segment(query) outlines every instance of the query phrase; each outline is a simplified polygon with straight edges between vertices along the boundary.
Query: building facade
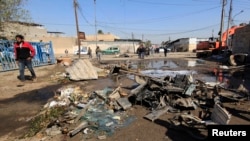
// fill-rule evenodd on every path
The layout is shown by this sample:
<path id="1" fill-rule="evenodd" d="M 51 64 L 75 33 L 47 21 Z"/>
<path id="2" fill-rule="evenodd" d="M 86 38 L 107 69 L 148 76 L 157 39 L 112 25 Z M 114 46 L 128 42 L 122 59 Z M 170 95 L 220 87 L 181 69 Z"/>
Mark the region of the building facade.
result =
<path id="1" fill-rule="evenodd" d="M 25 36 L 25 40 L 27 41 L 36 42 L 49 42 L 51 41 L 53 45 L 54 53 L 59 55 L 63 55 L 66 49 L 68 50 L 69 54 L 73 54 L 78 48 L 78 43 L 77 36 L 73 37 L 65 36 L 63 32 L 55 32 L 47 31 L 47 29 L 42 25 L 34 23 L 18 22 L 9 22 L 3 24 L 3 29 L 0 33 L 1 36 L 11 40 L 18 34 L 21 34 Z M 83 46 L 92 48 L 93 53 L 96 48 L 98 45 L 101 49 L 105 49 L 111 46 L 117 46 L 121 49 L 121 53 L 131 52 L 130 53 L 134 52 L 137 48 L 139 44 L 139 41 L 131 41 L 127 40 L 121 41 L 116 41 L 121 38 L 110 33 L 106 33 L 108 34 L 87 35 L 86 34 L 85 39 L 80 39 L 80 45 Z"/>
<path id="2" fill-rule="evenodd" d="M 194 52 L 192 51 L 196 50 L 197 44 L 199 41 L 207 41 L 210 39 L 206 38 L 182 38 L 175 40 L 171 42 L 170 41 L 169 48 L 171 48 L 172 51 L 177 52 Z"/>

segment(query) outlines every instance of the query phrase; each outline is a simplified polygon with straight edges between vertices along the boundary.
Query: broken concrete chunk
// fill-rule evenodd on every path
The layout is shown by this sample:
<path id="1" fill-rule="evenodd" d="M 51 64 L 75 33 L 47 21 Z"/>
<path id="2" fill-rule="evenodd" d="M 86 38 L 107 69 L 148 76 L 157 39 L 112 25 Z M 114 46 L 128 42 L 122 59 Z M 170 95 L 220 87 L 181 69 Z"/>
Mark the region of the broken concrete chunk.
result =
<path id="1" fill-rule="evenodd" d="M 125 110 L 131 107 L 133 105 L 129 102 L 128 98 L 124 97 L 125 98 L 119 98 L 117 101 L 120 106 Z"/>
<path id="2" fill-rule="evenodd" d="M 162 115 L 168 112 L 168 110 L 172 107 L 168 106 L 166 107 L 162 108 L 164 109 L 158 109 L 160 110 L 153 111 L 145 116 L 143 117 L 148 119 L 152 121 L 153 121 L 157 119 Z"/>
<path id="3" fill-rule="evenodd" d="M 173 104 L 176 106 L 178 106 L 186 108 L 191 108 L 196 109 L 197 107 L 197 106 L 192 99 L 193 98 L 178 98 L 177 100 L 173 101 Z"/>
<path id="4" fill-rule="evenodd" d="M 50 136 L 54 136 L 62 133 L 60 128 L 56 126 L 52 126 L 51 128 L 47 128 L 45 132 L 46 132 L 46 134 Z"/>
<path id="5" fill-rule="evenodd" d="M 109 96 L 110 99 L 115 99 L 116 100 L 120 98 L 121 97 L 119 91 L 120 91 L 120 87 L 116 88 Z"/>

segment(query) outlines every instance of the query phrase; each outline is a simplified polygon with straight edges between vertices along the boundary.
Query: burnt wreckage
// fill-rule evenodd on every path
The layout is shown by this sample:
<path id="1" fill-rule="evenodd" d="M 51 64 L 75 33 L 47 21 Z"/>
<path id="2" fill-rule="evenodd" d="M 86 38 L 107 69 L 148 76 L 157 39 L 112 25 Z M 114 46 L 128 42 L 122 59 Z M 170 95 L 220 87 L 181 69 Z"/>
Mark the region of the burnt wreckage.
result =
<path id="1" fill-rule="evenodd" d="M 110 74 L 117 76 L 119 82 L 119 77 L 123 74 L 130 74 L 134 75 L 135 80 L 138 85 L 130 91 L 128 98 L 131 103 L 145 105 L 151 112 L 143 117 L 149 120 L 153 121 L 157 120 L 161 115 L 168 113 L 174 114 L 169 120 L 171 126 L 168 127 L 188 132 L 191 136 L 197 139 L 203 139 L 207 136 L 202 133 L 207 126 L 213 124 L 219 124 L 224 125 L 228 124 L 231 118 L 231 114 L 223 107 L 222 99 L 225 99 L 233 101 L 243 101 L 248 99 L 249 95 L 232 90 L 224 88 L 223 86 L 218 84 L 210 85 L 202 81 L 197 79 L 195 80 L 192 75 L 176 75 L 175 77 L 167 76 L 160 78 L 158 78 L 142 74 L 140 72 L 132 71 L 122 66 L 118 66 L 116 65 L 111 68 Z M 194 130 L 185 130 L 187 129 L 196 129 Z"/>

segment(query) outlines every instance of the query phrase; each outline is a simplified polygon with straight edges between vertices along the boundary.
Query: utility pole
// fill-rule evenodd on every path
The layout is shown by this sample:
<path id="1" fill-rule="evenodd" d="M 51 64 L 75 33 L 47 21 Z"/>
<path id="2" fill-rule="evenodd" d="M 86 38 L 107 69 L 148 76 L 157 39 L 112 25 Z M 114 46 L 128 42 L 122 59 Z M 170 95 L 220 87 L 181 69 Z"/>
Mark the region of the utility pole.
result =
<path id="1" fill-rule="evenodd" d="M 232 11 L 232 0 L 230 0 L 230 6 L 229 13 L 227 27 L 227 29 L 226 36 L 227 34 L 226 39 L 226 45 L 228 48 L 229 50 L 229 31 L 231 19 Z M 231 46 L 230 44 L 230 48 L 231 50 Z"/>
<path id="2" fill-rule="evenodd" d="M 220 33 L 219 46 L 219 53 L 221 53 L 222 45 L 222 37 L 224 22 L 224 8 L 226 4 L 226 0 L 223 0 L 222 5 L 221 18 L 220 29 Z"/>
<path id="3" fill-rule="evenodd" d="M 134 35 L 132 31 L 132 36 L 133 44 L 134 54 L 136 51 L 135 52 L 134 40 Z"/>
<path id="4" fill-rule="evenodd" d="M 95 11 L 95 42 L 97 48 L 97 26 L 96 22 L 97 24 L 96 17 L 96 0 L 94 0 L 94 3 L 95 7 L 94 5 Z"/>
<path id="5" fill-rule="evenodd" d="M 79 60 L 81 56 L 81 51 L 80 44 L 81 46 L 79 35 L 79 30 L 78 21 L 77 10 L 78 4 L 76 0 L 73 0 L 74 9 L 75 15 L 76 25 L 77 37 L 78 49 L 79 53 L 78 51 L 79 55 Z"/>

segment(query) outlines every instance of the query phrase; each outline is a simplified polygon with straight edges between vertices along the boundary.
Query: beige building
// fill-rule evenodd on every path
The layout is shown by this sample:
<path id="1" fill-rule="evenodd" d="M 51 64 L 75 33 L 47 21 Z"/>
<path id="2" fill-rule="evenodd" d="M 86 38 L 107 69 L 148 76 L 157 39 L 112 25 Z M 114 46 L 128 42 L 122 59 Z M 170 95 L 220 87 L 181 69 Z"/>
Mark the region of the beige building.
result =
<path id="1" fill-rule="evenodd" d="M 119 37 L 109 33 L 105 34 L 101 34 L 93 35 L 86 35 L 86 40 L 84 41 L 114 41 L 116 39 L 121 39 Z"/>
<path id="2" fill-rule="evenodd" d="M 77 37 L 71 37 L 65 36 L 63 32 L 53 32 L 47 31 L 47 29 L 42 25 L 34 23 L 18 22 L 9 22 L 3 24 L 3 31 L 0 31 L 0 35 L 4 37 L 7 37 L 7 39 L 14 39 L 15 35 L 17 34 L 21 34 L 25 36 L 25 41 L 37 42 L 41 41 L 45 42 L 49 42 L 51 41 L 53 46 L 54 52 L 55 54 L 62 55 L 66 49 L 68 50 L 69 54 L 73 54 L 78 48 Z M 121 38 L 110 33 L 105 34 L 89 35 L 88 35 L 87 34 L 85 40 L 81 39 L 81 46 L 90 47 L 94 53 L 94 51 L 97 45 L 103 50 L 111 46 L 116 46 L 120 47 L 121 51 L 121 53 L 128 52 L 134 52 L 138 46 L 138 42 L 124 41 L 118 41 L 120 42 L 114 41 Z"/>
<path id="3" fill-rule="evenodd" d="M 42 25 L 34 23 L 18 22 L 6 22 L 2 24 L 3 29 L 4 30 L 0 31 L 0 35 L 4 37 L 7 37 L 7 39 L 14 39 L 15 35 L 20 34 L 24 35 L 27 39 L 40 37 L 47 36 L 47 31 Z"/>

